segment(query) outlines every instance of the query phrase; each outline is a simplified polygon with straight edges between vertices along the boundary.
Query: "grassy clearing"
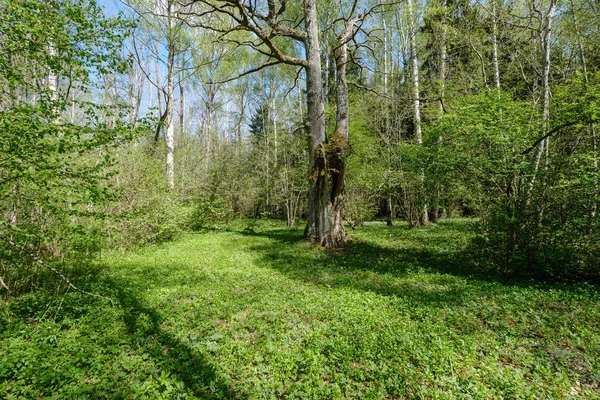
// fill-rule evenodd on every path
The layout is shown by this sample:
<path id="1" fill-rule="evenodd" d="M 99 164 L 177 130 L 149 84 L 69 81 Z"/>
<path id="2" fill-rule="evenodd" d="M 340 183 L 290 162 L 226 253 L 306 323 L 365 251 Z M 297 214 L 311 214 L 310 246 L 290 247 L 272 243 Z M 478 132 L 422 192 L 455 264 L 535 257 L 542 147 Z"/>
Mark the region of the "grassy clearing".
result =
<path id="1" fill-rule="evenodd" d="M 246 222 L 227 231 L 188 235 L 175 243 L 149 248 L 131 256 L 104 256 L 103 266 L 78 282 L 87 289 L 111 294 L 118 304 L 113 308 L 101 301 L 69 292 L 59 308 L 60 296 L 49 305 L 50 295 L 34 294 L 0 305 L 0 398 L 162 398 L 600 398 L 600 296 L 596 286 L 547 284 L 531 281 L 505 281 L 474 274 L 464 249 L 472 233 L 469 220 L 449 220 L 423 230 L 408 230 L 404 224 L 390 228 L 375 222 L 352 232 L 353 244 L 345 252 L 333 253 L 308 247 L 302 239 L 302 228 L 286 229 L 278 221 Z"/>

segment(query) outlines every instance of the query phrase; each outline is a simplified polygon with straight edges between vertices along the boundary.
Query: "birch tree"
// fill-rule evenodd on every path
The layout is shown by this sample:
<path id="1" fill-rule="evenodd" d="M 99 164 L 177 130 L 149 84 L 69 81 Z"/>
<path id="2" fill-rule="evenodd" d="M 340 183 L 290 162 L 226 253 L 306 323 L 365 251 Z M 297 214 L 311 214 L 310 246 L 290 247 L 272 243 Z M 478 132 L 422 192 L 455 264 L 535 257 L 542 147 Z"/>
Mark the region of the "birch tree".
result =
<path id="1" fill-rule="evenodd" d="M 182 59 L 185 55 L 186 39 L 184 35 L 184 24 L 177 16 L 185 10 L 178 0 L 160 0 L 138 1 L 133 0 L 128 3 L 136 14 L 143 20 L 148 37 L 140 44 L 151 47 L 154 59 L 155 77 L 151 80 L 150 72 L 146 71 L 143 64 L 139 63 L 138 67 L 143 71 L 146 78 L 156 88 L 159 120 L 155 136 L 155 141 L 159 139 L 161 131 L 165 132 L 166 152 L 166 174 L 169 187 L 174 190 L 175 184 L 175 125 L 174 121 L 175 111 L 175 85 L 176 74 L 183 78 L 183 61 L 179 71 L 177 71 L 176 59 Z M 161 85 L 163 70 L 165 75 L 166 86 Z M 135 47 L 136 53 L 140 62 L 139 50 Z M 180 90 L 180 102 L 183 98 L 183 92 Z M 137 41 L 133 42 L 134 46 L 140 46 Z M 163 98 L 165 103 L 163 111 L 162 104 Z M 181 88 L 182 79 L 178 81 Z M 179 115 L 183 115 L 181 108 Z"/>
<path id="2" fill-rule="evenodd" d="M 550 138 L 547 134 L 549 129 L 550 109 L 550 91 L 549 80 L 551 64 L 551 60 L 550 55 L 551 51 L 552 29 L 552 24 L 556 8 L 556 4 L 555 0 L 551 0 L 550 4 L 543 18 L 542 39 L 542 55 L 543 53 L 542 65 L 542 126 L 544 137 L 536 146 L 534 157 L 534 171 L 530 181 L 528 192 L 527 201 L 529 203 L 531 199 L 531 195 L 538 173 L 542 156 L 544 152 L 549 153 L 549 143 Z"/>
<path id="3" fill-rule="evenodd" d="M 417 34 L 417 15 L 416 8 L 414 4 L 414 0 L 407 0 L 409 22 L 408 22 L 410 42 L 411 73 L 412 81 L 413 97 L 412 101 L 413 107 L 414 137 L 416 145 L 420 147 L 423 143 L 422 135 L 421 116 L 420 94 L 419 85 L 419 63 L 416 36 Z M 425 182 L 424 169 L 419 174 L 417 183 L 416 220 L 409 220 L 410 226 L 425 226 L 428 222 L 427 204 L 424 200 L 424 180 Z"/>

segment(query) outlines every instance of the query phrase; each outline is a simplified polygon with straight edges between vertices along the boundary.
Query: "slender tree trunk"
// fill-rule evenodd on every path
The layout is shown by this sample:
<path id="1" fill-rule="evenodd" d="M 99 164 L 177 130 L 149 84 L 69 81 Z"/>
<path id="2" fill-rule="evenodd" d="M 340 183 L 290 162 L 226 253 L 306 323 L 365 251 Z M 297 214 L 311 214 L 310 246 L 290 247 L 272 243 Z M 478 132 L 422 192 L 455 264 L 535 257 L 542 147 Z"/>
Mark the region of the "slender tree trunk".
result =
<path id="1" fill-rule="evenodd" d="M 413 116 L 415 141 L 418 146 L 422 146 L 422 134 L 421 123 L 420 102 L 419 79 L 419 65 L 417 53 L 415 21 L 416 21 L 416 11 L 414 7 L 413 0 L 408 0 L 409 15 L 410 21 L 410 40 L 412 69 L 413 91 Z M 425 177 L 424 171 L 422 168 L 417 183 L 417 198 L 416 207 L 419 207 L 416 211 L 417 219 L 411 222 L 413 226 L 425 226 L 428 222 L 427 204 L 424 201 L 424 191 Z"/>
<path id="2" fill-rule="evenodd" d="M 137 121 L 141 104 L 143 88 L 144 80 L 140 73 L 139 69 L 140 67 L 136 68 L 132 68 L 129 74 L 129 104 L 131 108 L 129 114 L 129 122 L 133 125 Z"/>
<path id="3" fill-rule="evenodd" d="M 495 85 L 497 90 L 499 90 L 501 86 L 500 81 L 500 77 L 498 55 L 497 33 L 497 29 L 496 0 L 492 0 L 492 17 L 493 25 L 492 29 L 493 37 L 493 58 L 495 81 Z"/>
<path id="4" fill-rule="evenodd" d="M 180 133 L 184 134 L 185 128 L 185 89 L 183 84 L 184 78 L 184 74 L 183 70 L 184 66 L 184 55 L 182 52 L 180 55 L 180 66 L 181 70 L 179 72 L 179 123 Z"/>
<path id="5" fill-rule="evenodd" d="M 263 121 L 262 123 L 263 135 L 265 139 L 265 152 L 266 158 L 265 162 L 266 166 L 266 206 L 268 210 L 270 203 L 270 170 L 269 143 L 268 116 L 268 112 L 266 116 L 263 111 L 262 117 Z"/>
<path id="6" fill-rule="evenodd" d="M 275 167 L 277 167 L 278 161 L 278 142 L 277 121 L 277 110 L 275 98 L 277 96 L 273 95 L 272 100 L 272 119 L 274 138 L 274 159 Z"/>
<path id="7" fill-rule="evenodd" d="M 50 97 L 52 101 L 58 100 L 58 94 L 57 90 L 58 82 L 58 78 L 54 71 L 51 68 L 48 73 L 48 77 L 47 86 L 50 92 Z M 57 53 L 56 49 L 52 43 L 48 48 L 48 52 L 51 57 L 56 57 Z"/>
<path id="8" fill-rule="evenodd" d="M 174 73 L 175 51 L 175 39 L 173 36 L 172 23 L 172 4 L 170 0 L 167 5 L 168 31 L 168 44 L 167 67 L 167 89 L 166 112 L 166 120 L 165 122 L 167 126 L 166 133 L 166 143 L 167 147 L 166 164 L 166 169 L 169 188 L 173 189 L 175 185 L 174 156 L 174 149 L 175 139 L 174 137 L 175 129 L 173 121 L 174 117 L 174 105 L 175 101 L 174 96 Z"/>
<path id="9" fill-rule="evenodd" d="M 593 192 L 594 197 L 592 201 L 591 213 L 591 217 L 595 217 L 597 213 L 597 202 L 599 194 L 598 181 L 598 162 L 597 141 L 597 137 L 596 132 L 595 125 L 591 124 L 590 127 L 592 137 L 593 163 L 593 183 L 594 187 Z"/>
<path id="10" fill-rule="evenodd" d="M 550 91 L 549 84 L 551 43 L 551 37 L 552 21 L 556 7 L 555 3 L 553 0 L 545 18 L 545 25 L 543 31 L 542 45 L 543 47 L 543 63 L 542 86 L 543 91 L 542 96 L 542 116 L 543 134 L 545 135 L 548 129 L 549 123 Z M 539 142 L 536 148 L 534 159 L 534 172 L 530 182 L 527 197 L 527 203 L 529 204 L 531 200 L 532 191 L 536 180 L 539 169 L 541 158 L 544 152 L 548 153 L 549 145 L 549 136 L 547 138 Z"/>
<path id="11" fill-rule="evenodd" d="M 391 193 L 387 194 L 386 202 L 388 215 L 386 221 L 387 226 L 393 226 L 393 220 L 394 212 L 393 205 L 393 201 Z"/>
<path id="12" fill-rule="evenodd" d="M 416 18 L 416 13 L 413 7 L 413 0 L 408 0 L 410 24 L 410 37 L 411 57 L 412 69 L 413 91 L 413 104 L 414 134 L 417 145 L 422 145 L 422 132 L 421 125 L 420 102 L 419 79 L 419 65 L 417 53 L 416 38 L 416 31 L 414 27 L 414 21 Z"/>
<path id="13" fill-rule="evenodd" d="M 160 120 L 163 114 L 162 99 L 162 90 L 159 88 L 161 87 L 160 76 L 158 60 L 155 64 L 156 83 L 157 91 L 157 95 L 158 119 Z M 158 44 L 155 49 L 158 54 Z M 158 140 L 158 137 L 155 137 L 156 141 Z"/>
<path id="14" fill-rule="evenodd" d="M 439 66 L 439 76 L 438 76 L 440 88 L 440 99 L 438 106 L 439 118 L 441 119 L 444 112 L 443 103 L 445 92 L 446 60 L 447 62 L 447 48 L 446 50 L 447 40 L 446 13 L 447 0 L 442 0 L 442 29 L 440 41 Z M 434 204 L 431 215 L 431 222 L 437 223 L 439 218 L 440 210 L 439 206 L 441 199 L 441 185 L 439 176 L 435 176 L 434 200 Z M 440 134 L 438 138 L 438 147 L 442 145 L 443 138 Z"/>
<path id="15" fill-rule="evenodd" d="M 386 181 L 386 200 L 387 214 L 386 223 L 389 227 L 393 225 L 394 212 L 393 207 L 391 175 L 391 147 L 392 141 L 390 129 L 389 106 L 387 99 L 388 89 L 388 31 L 385 16 L 385 12 L 382 13 L 383 37 L 383 56 L 384 61 L 383 70 L 383 80 L 385 100 L 384 101 L 384 121 L 385 133 L 383 137 L 386 143 L 387 162 Z"/>
<path id="16" fill-rule="evenodd" d="M 594 187 L 593 192 L 593 196 L 591 210 L 590 214 L 592 218 L 596 216 L 597 212 L 597 201 L 599 193 L 598 186 L 598 169 L 597 146 L 596 126 L 591 122 L 589 128 L 592 140 L 593 170 L 593 183 Z M 584 48 L 580 37 L 581 33 L 579 29 L 579 24 L 577 19 L 573 0 L 570 0 L 571 10 L 573 14 L 573 20 L 578 48 L 580 55 L 586 88 L 587 90 L 589 84 L 587 66 Z"/>

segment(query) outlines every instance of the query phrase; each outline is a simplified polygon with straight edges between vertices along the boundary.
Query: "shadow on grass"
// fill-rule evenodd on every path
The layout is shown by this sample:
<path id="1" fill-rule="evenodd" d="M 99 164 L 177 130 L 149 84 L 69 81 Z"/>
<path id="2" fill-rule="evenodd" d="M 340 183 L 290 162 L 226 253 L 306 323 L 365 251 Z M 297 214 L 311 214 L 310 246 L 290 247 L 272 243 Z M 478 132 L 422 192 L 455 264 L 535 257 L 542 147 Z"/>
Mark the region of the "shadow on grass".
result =
<path id="1" fill-rule="evenodd" d="M 13 301 L 9 304 L 12 317 L 3 322 L 8 323 L 3 328 L 14 330 L 13 336 L 22 336 L 29 344 L 31 354 L 42 353 L 41 357 L 31 362 L 35 379 L 28 383 L 28 393 L 60 393 L 67 398 L 79 398 L 84 395 L 96 399 L 149 398 L 185 398 L 184 393 L 198 399 L 243 399 L 242 394 L 238 393 L 219 376 L 215 365 L 198 351 L 161 327 L 161 323 L 165 318 L 160 311 L 145 305 L 142 296 L 154 281 L 150 279 L 132 283 L 126 279 L 117 279 L 99 276 L 101 268 L 93 268 L 86 276 L 76 282 L 78 286 L 91 292 L 104 294 L 114 299 L 115 309 L 106 301 L 72 292 L 63 298 L 54 294 L 45 295 L 41 293 L 27 295 Z M 71 332 L 83 332 L 80 346 L 92 345 L 83 363 L 64 354 L 76 354 L 72 342 L 77 336 L 71 337 Z M 19 381 L 17 387 L 31 377 L 24 370 L 0 368 L 0 380 Z M 50 326 L 58 327 L 58 331 L 31 325 L 30 333 L 17 329 L 20 325 L 14 317 L 32 321 L 41 317 L 46 321 L 53 321 Z M 80 369 L 89 381 L 97 381 L 98 385 L 73 380 L 70 371 L 74 368 Z M 124 363 L 133 357 L 141 357 L 144 361 L 132 372 Z M 166 382 L 182 382 L 183 386 L 167 388 Z M 93 367 L 99 363 L 106 364 L 106 369 L 99 371 Z M 166 286 L 180 286 L 180 281 L 167 281 Z M 54 346 L 48 347 L 46 343 L 49 338 L 56 341 Z M 148 386 L 145 381 L 152 377 L 155 384 Z M 107 358 L 106 354 L 113 354 L 114 359 Z M 10 328 L 9 322 L 17 324 Z"/>
<path id="2" fill-rule="evenodd" d="M 565 289 L 565 284 L 505 275 L 492 271 L 486 271 L 477 266 L 468 236 L 473 234 L 472 221 L 446 221 L 442 224 L 421 230 L 411 230 L 404 226 L 382 227 L 362 227 L 357 239 L 350 240 L 346 248 L 340 250 L 308 249 L 302 231 L 298 229 L 259 230 L 245 229 L 237 231 L 241 235 L 268 238 L 269 242 L 251 247 L 251 251 L 261 254 L 261 263 L 295 279 L 330 288 L 345 287 L 408 299 L 414 303 L 424 303 L 442 306 L 460 303 L 487 295 L 503 287 L 524 287 L 551 288 L 559 285 Z M 365 233 L 369 240 L 360 239 Z M 491 289 L 494 284 L 497 289 Z"/>
<path id="3" fill-rule="evenodd" d="M 217 371 L 214 365 L 201 354 L 182 341 L 159 327 L 163 318 L 157 310 L 144 305 L 136 295 L 128 283 L 112 280 L 104 282 L 116 295 L 114 300 L 127 311 L 123 318 L 132 345 L 142 349 L 143 353 L 151 357 L 161 370 L 178 379 L 184 383 L 187 390 L 192 392 L 195 398 L 208 399 L 222 398 L 231 399 L 241 399 L 242 397 L 222 379 L 218 377 Z M 136 288 L 135 292 L 140 292 L 140 288 Z"/>

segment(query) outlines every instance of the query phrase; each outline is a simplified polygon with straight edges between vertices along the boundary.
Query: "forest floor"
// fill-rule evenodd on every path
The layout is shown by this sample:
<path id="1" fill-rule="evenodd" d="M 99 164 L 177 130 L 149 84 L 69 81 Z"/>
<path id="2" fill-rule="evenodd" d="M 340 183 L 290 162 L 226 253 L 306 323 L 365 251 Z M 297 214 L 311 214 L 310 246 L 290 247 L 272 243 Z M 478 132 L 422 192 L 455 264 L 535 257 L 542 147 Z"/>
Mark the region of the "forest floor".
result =
<path id="1" fill-rule="evenodd" d="M 186 235 L 173 243 L 145 248 L 132 255 L 105 254 L 98 266 L 76 277 L 77 283 L 87 290 L 111 296 L 116 304 L 70 292 L 64 297 L 41 291 L 0 305 L 0 398 L 145 398 L 149 399 L 204 398 L 395 398 L 600 398 L 600 294 L 596 286 L 505 279 L 474 272 L 467 249 L 473 230 L 470 220 L 445 220 L 424 230 L 409 230 L 402 222 L 390 228 L 381 223 L 370 223 L 350 233 L 352 242 L 346 251 L 334 252 L 308 247 L 302 238 L 302 226 L 290 229 L 277 221 L 242 221 L 225 230 Z"/>

